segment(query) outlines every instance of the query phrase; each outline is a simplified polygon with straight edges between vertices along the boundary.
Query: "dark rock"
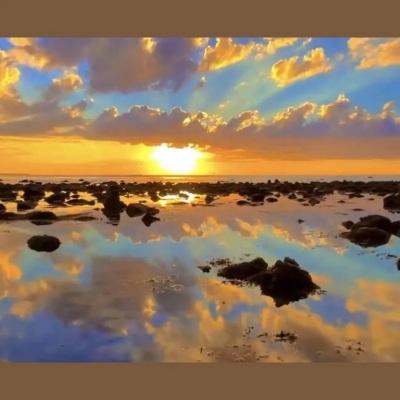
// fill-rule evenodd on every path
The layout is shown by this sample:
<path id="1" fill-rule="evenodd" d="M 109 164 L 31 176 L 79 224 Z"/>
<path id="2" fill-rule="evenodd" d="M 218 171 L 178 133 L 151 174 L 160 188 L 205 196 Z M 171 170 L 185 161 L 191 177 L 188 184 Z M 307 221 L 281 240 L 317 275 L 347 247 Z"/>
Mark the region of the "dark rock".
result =
<path id="1" fill-rule="evenodd" d="M 240 206 L 247 205 L 248 205 L 251 203 L 245 200 L 239 200 L 235 203 Z"/>
<path id="2" fill-rule="evenodd" d="M 353 243 L 359 245 L 363 247 L 376 247 L 384 245 L 388 243 L 390 239 L 391 235 L 387 232 L 381 229 L 374 227 L 361 227 L 354 230 L 354 226 L 349 232 L 345 232 L 341 234 L 342 237 L 347 239 Z"/>
<path id="3" fill-rule="evenodd" d="M 159 213 L 159 209 L 152 207 L 147 206 L 141 203 L 130 203 L 126 208 L 126 212 L 129 217 L 136 217 L 141 216 L 146 214 L 151 215 L 155 215 Z"/>
<path id="4" fill-rule="evenodd" d="M 45 201 L 49 204 L 55 204 L 64 203 L 69 196 L 67 193 L 62 193 L 62 192 L 60 193 L 54 193 L 46 198 L 45 197 Z"/>
<path id="5" fill-rule="evenodd" d="M 278 200 L 278 199 L 274 197 L 270 197 L 266 199 L 267 202 L 272 203 L 277 202 Z"/>
<path id="6" fill-rule="evenodd" d="M 34 236 L 29 239 L 27 243 L 29 248 L 38 252 L 52 252 L 58 249 L 61 244 L 60 240 L 58 238 L 51 236 L 44 235 L 42 236 Z"/>
<path id="7" fill-rule="evenodd" d="M 53 221 L 58 220 L 58 218 L 53 212 L 47 211 L 35 211 L 25 215 L 25 218 L 31 221 L 37 220 L 35 221 Z"/>
<path id="8" fill-rule="evenodd" d="M 18 215 L 12 212 L 11 212 L 3 211 L 5 212 L 0 212 L 0 220 L 5 220 L 7 221 L 14 220 L 18 219 Z"/>
<path id="9" fill-rule="evenodd" d="M 17 210 L 20 211 L 32 210 L 32 209 L 36 208 L 37 204 L 38 203 L 33 202 L 25 201 L 21 202 L 18 202 L 17 205 Z"/>
<path id="10" fill-rule="evenodd" d="M 396 265 L 397 265 L 398 270 L 400 270 L 400 258 L 398 258 L 397 261 Z"/>
<path id="11" fill-rule="evenodd" d="M 251 261 L 241 262 L 243 263 L 229 265 L 224 267 L 218 271 L 217 275 L 224 278 L 231 280 L 246 280 L 250 277 L 260 273 L 267 270 L 268 264 L 261 258 L 257 258 Z"/>
<path id="12" fill-rule="evenodd" d="M 70 197 L 74 199 L 79 199 L 80 197 L 80 195 L 78 194 L 74 194 Z"/>
<path id="13" fill-rule="evenodd" d="M 211 267 L 209 266 L 200 266 L 198 267 L 202 272 L 207 273 L 209 273 L 211 271 Z"/>
<path id="14" fill-rule="evenodd" d="M 392 224 L 390 219 L 384 216 L 376 215 L 368 215 L 370 216 L 362 217 L 360 218 L 359 222 L 353 225 L 351 229 L 357 229 L 362 227 L 366 227 L 377 228 L 390 232 Z"/>
<path id="15" fill-rule="evenodd" d="M 256 193 L 251 196 L 251 202 L 264 202 L 265 196 L 264 194 Z"/>
<path id="16" fill-rule="evenodd" d="M 160 219 L 150 214 L 145 214 L 141 219 L 145 226 L 149 227 L 152 223 L 159 221 L 160 221 Z"/>
<path id="17" fill-rule="evenodd" d="M 296 194 L 293 193 L 289 195 L 288 198 L 288 199 L 293 200 L 297 199 L 297 198 Z"/>
<path id="18" fill-rule="evenodd" d="M 0 203 L 0 213 L 3 212 L 7 211 L 6 210 L 6 209 L 5 205 Z"/>
<path id="19" fill-rule="evenodd" d="M 353 221 L 347 220 L 349 221 L 346 221 L 342 222 L 342 226 L 346 229 L 349 230 L 355 225 Z"/>
<path id="20" fill-rule="evenodd" d="M 310 295 L 318 292 L 321 288 L 313 282 L 310 274 L 299 266 L 296 261 L 288 257 L 283 261 L 278 260 L 272 267 L 268 267 L 267 263 L 261 258 L 257 258 L 249 262 L 244 262 L 237 264 L 231 264 L 220 269 L 216 275 L 223 277 L 229 280 L 237 280 L 246 282 L 249 284 L 259 286 L 262 294 L 273 298 L 277 307 L 279 307 L 306 298 Z"/>
<path id="21" fill-rule="evenodd" d="M 398 221 L 392 222 L 391 227 L 391 232 L 392 234 L 400 237 L 400 220 Z"/>
<path id="22" fill-rule="evenodd" d="M 93 206 L 96 204 L 95 200 L 88 200 L 76 198 L 74 198 L 72 199 L 67 201 L 67 204 L 70 205 L 78 205 L 76 206 L 82 205 L 86 205 Z"/>
<path id="23" fill-rule="evenodd" d="M 304 223 L 304 220 L 300 219 L 298 219 L 298 223 L 300 224 Z"/>
<path id="24" fill-rule="evenodd" d="M 384 209 L 393 210 L 400 210 L 400 194 L 393 194 L 383 198 Z"/>
<path id="25" fill-rule="evenodd" d="M 98 219 L 92 216 L 79 216 L 74 218 L 75 221 L 86 222 L 95 220 Z"/>
<path id="26" fill-rule="evenodd" d="M 208 194 L 209 195 L 206 195 L 205 199 L 205 203 L 207 204 L 211 204 L 215 199 L 215 197 Z"/>

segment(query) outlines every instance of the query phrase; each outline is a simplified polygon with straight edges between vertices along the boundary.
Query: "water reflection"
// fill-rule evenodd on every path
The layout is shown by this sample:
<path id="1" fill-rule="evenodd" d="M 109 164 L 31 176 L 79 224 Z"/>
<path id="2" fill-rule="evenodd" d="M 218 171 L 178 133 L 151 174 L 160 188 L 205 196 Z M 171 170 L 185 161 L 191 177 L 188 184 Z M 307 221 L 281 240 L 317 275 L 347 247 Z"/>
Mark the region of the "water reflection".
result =
<path id="1" fill-rule="evenodd" d="M 339 237 L 343 218 L 357 218 L 372 212 L 391 216 L 377 207 L 381 203 L 352 198 L 348 205 L 337 202 L 341 197 L 333 196 L 317 207 L 303 207 L 298 203 L 282 198 L 277 202 L 258 207 L 237 207 L 235 196 L 213 201 L 213 207 L 193 207 L 189 204 L 169 205 L 177 199 L 164 199 L 157 223 L 147 227 L 137 218 L 130 218 L 122 212 L 118 225 L 107 224 L 100 211 L 93 212 L 100 220 L 91 222 L 61 221 L 47 226 L 36 226 L 24 221 L 0 224 L 0 358 L 9 361 L 124 361 L 128 362 L 157 361 L 219 362 L 224 361 L 278 362 L 361 361 L 400 361 L 400 348 L 395 335 L 399 326 L 400 275 L 390 254 L 400 256 L 400 240 L 394 236 L 387 245 L 371 250 L 361 249 Z M 196 267 L 216 258 L 245 259 L 261 256 L 270 264 L 287 256 L 292 257 L 311 273 L 313 281 L 328 292 L 323 296 L 315 296 L 277 309 L 270 298 L 262 296 L 257 289 L 224 284 L 213 271 L 206 275 Z M 25 244 L 31 236 L 40 234 L 55 235 L 63 243 L 55 253 L 35 253 Z M 277 341 L 275 335 L 283 330 L 295 333 L 295 342 Z M 55 210 L 59 213 L 93 211 L 87 205 Z M 181 200 L 188 203 L 205 203 L 193 195 Z M 352 212 L 353 208 L 364 208 L 362 212 Z M 126 202 L 138 202 L 137 198 L 129 198 Z M 149 200 L 148 206 L 157 205 Z"/>

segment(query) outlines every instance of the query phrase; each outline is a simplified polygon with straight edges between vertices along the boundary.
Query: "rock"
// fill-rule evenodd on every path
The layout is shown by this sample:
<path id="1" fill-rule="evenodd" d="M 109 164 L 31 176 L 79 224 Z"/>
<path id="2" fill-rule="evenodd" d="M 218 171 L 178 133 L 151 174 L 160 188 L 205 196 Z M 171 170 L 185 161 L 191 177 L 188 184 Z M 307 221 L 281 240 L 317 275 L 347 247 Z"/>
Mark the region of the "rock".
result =
<path id="1" fill-rule="evenodd" d="M 37 220 L 36 221 L 42 220 L 43 221 L 53 221 L 58 220 L 58 218 L 53 212 L 47 211 L 35 211 L 28 214 L 26 214 L 26 219 L 27 219 L 31 221 Z"/>
<path id="2" fill-rule="evenodd" d="M 264 194 L 256 193 L 251 196 L 251 202 L 264 202 L 265 196 Z"/>
<path id="3" fill-rule="evenodd" d="M 298 223 L 300 224 L 304 223 L 304 220 L 300 219 L 298 219 Z"/>
<path id="4" fill-rule="evenodd" d="M 159 221 L 160 221 L 160 219 L 150 214 L 145 214 L 141 219 L 145 226 L 149 227 L 152 223 Z"/>
<path id="5" fill-rule="evenodd" d="M 7 211 L 6 210 L 6 208 L 4 204 L 0 203 L 0 213 Z"/>
<path id="6" fill-rule="evenodd" d="M 4 220 L 8 221 L 12 220 L 16 220 L 18 219 L 18 215 L 12 212 L 3 211 L 5 212 L 0 212 L 0 220 Z"/>
<path id="7" fill-rule="evenodd" d="M 159 210 L 156 208 L 147 206 L 143 204 L 139 203 L 130 203 L 126 208 L 126 212 L 129 217 L 136 217 L 141 216 L 146 214 L 151 215 L 155 215 L 159 213 Z"/>
<path id="8" fill-rule="evenodd" d="M 391 232 L 392 234 L 400 237 L 400 220 L 398 221 L 392 222 L 391 227 Z"/>
<path id="9" fill-rule="evenodd" d="M 297 199 L 297 198 L 296 194 L 293 193 L 289 195 L 288 198 L 288 199 L 293 200 Z"/>
<path id="10" fill-rule="evenodd" d="M 363 227 L 379 228 L 390 233 L 392 224 L 390 219 L 384 216 L 376 215 L 368 215 L 370 216 L 362 217 L 360 218 L 359 222 L 353 225 L 354 226 L 350 229 L 357 229 Z"/>
<path id="11" fill-rule="evenodd" d="M 78 194 L 74 194 L 70 197 L 74 199 L 79 199 L 80 197 L 80 195 Z"/>
<path id="12" fill-rule="evenodd" d="M 247 280 L 248 278 L 267 270 L 268 264 L 261 258 L 255 258 L 254 260 L 226 266 L 219 270 L 217 274 L 219 276 L 231 280 Z"/>
<path id="13" fill-rule="evenodd" d="M 266 201 L 270 203 L 273 203 L 278 201 L 278 199 L 273 197 L 270 197 L 265 200 Z"/>
<path id="14" fill-rule="evenodd" d="M 398 258 L 397 261 L 396 265 L 397 265 L 398 270 L 400 270 L 400 258 Z"/>
<path id="15" fill-rule="evenodd" d="M 283 262 L 286 263 L 293 264 L 291 265 L 299 266 L 299 265 L 296 260 L 293 259 L 289 257 L 285 257 Z"/>
<path id="16" fill-rule="evenodd" d="M 355 225 L 353 221 L 348 220 L 348 221 L 341 222 L 343 223 L 341 224 L 345 229 L 349 230 Z"/>
<path id="17" fill-rule="evenodd" d="M 359 245 L 363 247 L 376 247 L 384 245 L 388 243 L 390 239 L 391 235 L 387 232 L 381 229 L 374 227 L 360 227 L 354 230 L 354 225 L 349 232 L 345 232 L 340 235 L 353 243 Z"/>
<path id="18" fill-rule="evenodd" d="M 42 236 L 34 236 L 29 239 L 27 243 L 29 248 L 38 252 L 52 252 L 58 249 L 61 244 L 60 240 L 58 238 L 51 236 L 44 235 Z"/>
<path id="19" fill-rule="evenodd" d="M 215 197 L 211 195 L 207 194 L 209 195 L 206 195 L 205 199 L 205 203 L 207 204 L 211 204 L 215 199 Z"/>
<path id="20" fill-rule="evenodd" d="M 0 193 L 0 199 L 4 201 L 14 201 L 17 197 L 17 193 L 13 191 L 5 190 L 7 191 L 1 190 Z"/>
<path id="21" fill-rule="evenodd" d="M 247 205 L 248 205 L 251 203 L 245 200 L 239 200 L 235 203 L 240 206 Z"/>
<path id="22" fill-rule="evenodd" d="M 17 205 L 17 210 L 20 211 L 32 210 L 32 209 L 36 208 L 37 204 L 38 203 L 28 201 L 24 201 L 22 202 L 18 202 Z"/>
<path id="23" fill-rule="evenodd" d="M 207 273 L 209 273 L 211 271 L 211 267 L 209 266 L 200 266 L 198 267 L 202 272 Z"/>
<path id="24" fill-rule="evenodd" d="M 383 198 L 384 209 L 393 210 L 400 210 L 400 194 L 393 194 Z"/>
<path id="25" fill-rule="evenodd" d="M 249 284 L 259 286 L 262 294 L 272 297 L 277 308 L 295 301 L 306 298 L 310 295 L 319 291 L 320 287 L 313 282 L 310 274 L 299 266 L 296 261 L 288 257 L 283 261 L 278 260 L 271 268 L 262 258 L 257 258 L 249 262 L 244 262 L 237 264 L 231 264 L 220 269 L 216 275 L 223 277 L 229 280 L 238 280 L 243 281 Z"/>
<path id="26" fill-rule="evenodd" d="M 27 187 L 26 189 L 25 187 L 24 194 L 21 196 L 26 200 L 38 200 L 42 199 L 45 195 L 45 193 L 43 189 L 42 188 L 32 187 Z"/>
<path id="27" fill-rule="evenodd" d="M 71 205 L 78 205 L 76 206 L 82 205 L 86 205 L 93 206 L 96 204 L 95 200 L 88 200 L 76 198 L 74 198 L 66 202 L 66 204 Z"/>
<path id="28" fill-rule="evenodd" d="M 55 193 L 45 198 L 45 201 L 49 204 L 55 204 L 64 203 L 69 196 L 67 193 L 66 193 L 60 192 L 62 193 Z"/>

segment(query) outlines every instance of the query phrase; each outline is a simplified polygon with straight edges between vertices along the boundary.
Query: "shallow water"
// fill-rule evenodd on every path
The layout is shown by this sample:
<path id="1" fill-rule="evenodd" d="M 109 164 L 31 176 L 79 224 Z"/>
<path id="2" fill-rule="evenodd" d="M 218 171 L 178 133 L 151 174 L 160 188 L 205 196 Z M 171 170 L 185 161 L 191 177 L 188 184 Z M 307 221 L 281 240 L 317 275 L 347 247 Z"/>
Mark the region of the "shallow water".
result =
<path id="1" fill-rule="evenodd" d="M 375 249 L 362 249 L 339 237 L 342 221 L 376 213 L 398 220 L 400 216 L 382 210 L 382 198 L 349 199 L 345 196 L 335 195 L 314 207 L 306 207 L 282 197 L 275 203 L 254 207 L 240 207 L 236 205 L 239 195 L 215 200 L 212 206 L 204 206 L 203 198 L 192 198 L 185 205 L 170 205 L 175 199 L 161 201 L 160 221 L 146 227 L 139 218 L 129 218 L 124 212 L 117 226 L 110 224 L 104 216 L 92 206 L 52 209 L 57 215 L 88 211 L 101 219 L 93 222 L 63 221 L 40 227 L 24 221 L 0 224 L 0 359 L 7 361 L 95 362 L 102 361 L 140 362 L 144 361 L 169 362 L 306 362 L 337 361 L 341 362 L 400 361 L 400 345 L 396 337 L 400 324 L 400 276 L 394 256 L 400 257 L 400 239 L 393 236 L 388 244 Z M 287 256 L 294 258 L 326 292 L 277 309 L 271 298 L 260 295 L 259 289 L 224 284 L 213 269 L 208 275 L 197 268 L 214 258 L 249 259 L 261 256 L 270 264 Z M 26 241 L 35 234 L 55 235 L 62 241 L 61 247 L 53 253 L 37 253 L 27 248 Z M 274 336 L 283 330 L 294 333 L 296 341 L 280 341 Z M 131 197 L 122 201 L 135 202 L 142 198 Z M 13 211 L 13 203 L 6 203 L 8 210 Z M 49 207 L 41 202 L 40 209 Z M 337 203 L 344 198 L 347 204 Z"/>

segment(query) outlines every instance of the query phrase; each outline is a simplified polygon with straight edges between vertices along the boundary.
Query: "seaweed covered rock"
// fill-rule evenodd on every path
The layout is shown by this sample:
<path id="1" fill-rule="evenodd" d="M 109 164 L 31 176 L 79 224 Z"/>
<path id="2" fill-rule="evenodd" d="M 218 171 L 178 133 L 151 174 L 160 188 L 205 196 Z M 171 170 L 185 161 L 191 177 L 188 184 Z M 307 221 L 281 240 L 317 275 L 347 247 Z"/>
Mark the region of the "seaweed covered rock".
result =
<path id="1" fill-rule="evenodd" d="M 400 194 L 392 194 L 384 198 L 383 201 L 384 208 L 388 210 L 400 210 Z"/>

